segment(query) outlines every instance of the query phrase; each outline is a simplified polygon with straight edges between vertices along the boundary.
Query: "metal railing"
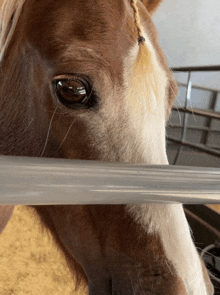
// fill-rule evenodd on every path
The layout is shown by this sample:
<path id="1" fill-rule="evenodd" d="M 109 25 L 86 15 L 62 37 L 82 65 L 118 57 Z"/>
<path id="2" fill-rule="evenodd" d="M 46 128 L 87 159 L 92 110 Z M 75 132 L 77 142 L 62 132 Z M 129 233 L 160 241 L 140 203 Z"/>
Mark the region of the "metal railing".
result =
<path id="1" fill-rule="evenodd" d="M 191 82 L 191 73 L 193 72 L 216 71 L 220 71 L 220 66 L 202 66 L 198 67 L 193 67 L 171 68 L 175 72 L 188 72 L 187 84 L 179 83 L 177 85 L 186 87 L 185 103 L 184 107 L 179 108 L 174 106 L 173 111 L 184 112 L 183 118 L 183 122 L 181 134 L 181 139 L 176 138 L 171 136 L 167 136 L 167 140 L 179 144 L 179 146 L 176 155 L 172 164 L 174 165 L 177 164 L 180 154 L 184 145 L 192 148 L 206 153 L 213 156 L 220 157 L 220 152 L 217 147 L 213 147 L 207 146 L 208 138 L 210 131 L 213 132 L 211 129 L 212 119 L 220 120 L 220 113 L 215 113 L 216 106 L 218 93 L 220 93 L 220 89 L 215 89 L 208 87 L 194 86 Z M 200 144 L 196 144 L 188 141 L 186 139 L 187 128 L 191 128 L 192 130 L 192 126 L 187 126 L 188 121 L 189 117 L 189 114 L 193 114 L 207 118 L 206 119 L 205 125 L 198 128 L 203 131 L 202 138 Z M 200 110 L 189 108 L 189 102 L 191 98 L 191 92 L 192 88 L 197 89 L 209 91 L 213 93 L 211 101 L 210 111 Z M 215 130 L 215 132 L 220 132 L 219 130 Z M 167 126 L 173 126 L 172 124 Z"/>

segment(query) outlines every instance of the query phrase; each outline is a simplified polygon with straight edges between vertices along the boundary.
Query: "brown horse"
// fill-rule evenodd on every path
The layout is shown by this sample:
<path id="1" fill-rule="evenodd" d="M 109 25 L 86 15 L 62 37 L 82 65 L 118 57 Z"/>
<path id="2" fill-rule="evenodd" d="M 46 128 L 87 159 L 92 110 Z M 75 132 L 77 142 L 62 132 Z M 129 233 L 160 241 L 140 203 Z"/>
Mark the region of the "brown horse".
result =
<path id="1" fill-rule="evenodd" d="M 176 94 L 176 85 L 158 41 L 157 33 L 151 19 L 152 14 L 161 0 L 6 0 L 2 10 L 0 45 L 0 154 L 7 155 L 112 161 L 151 164 L 168 164 L 165 143 L 165 125 Z M 80 279 L 88 283 L 90 295 L 119 294 L 127 295 L 132 294 L 209 295 L 213 294 L 213 289 L 205 268 L 192 241 L 189 228 L 181 205 L 143 205 L 56 206 L 34 206 L 44 224 L 51 232 L 67 259 L 70 269 L 76 271 Z M 2 228 L 10 217 L 13 208 L 9 207 L 4 212 Z"/>

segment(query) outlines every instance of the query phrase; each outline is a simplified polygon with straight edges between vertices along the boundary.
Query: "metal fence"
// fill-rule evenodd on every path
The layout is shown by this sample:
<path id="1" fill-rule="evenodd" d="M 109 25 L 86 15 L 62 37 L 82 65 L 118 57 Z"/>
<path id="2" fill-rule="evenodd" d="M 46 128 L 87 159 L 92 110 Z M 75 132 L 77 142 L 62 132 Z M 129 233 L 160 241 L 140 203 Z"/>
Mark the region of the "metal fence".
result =
<path id="1" fill-rule="evenodd" d="M 173 165 L 177 164 L 181 153 L 183 151 L 183 147 L 189 147 L 193 150 L 197 150 L 216 157 L 220 159 L 220 146 L 211 147 L 208 143 L 208 138 L 211 132 L 214 132 L 220 135 L 220 130 L 212 130 L 211 127 L 214 120 L 220 121 L 220 112 L 216 112 L 216 108 L 218 97 L 220 93 L 220 88 L 216 89 L 208 87 L 204 87 L 196 85 L 192 85 L 191 79 L 192 77 L 192 73 L 199 72 L 213 72 L 220 71 L 220 66 L 205 66 L 201 67 L 191 67 L 173 68 L 172 70 L 175 72 L 183 72 L 188 73 L 187 82 L 186 84 L 182 83 L 177 84 L 186 88 L 185 99 L 184 106 L 179 107 L 175 106 L 173 108 L 173 112 L 183 113 L 183 124 L 168 124 L 168 127 L 177 128 L 181 128 L 181 132 L 180 138 L 176 138 L 172 135 L 168 135 L 167 138 L 168 142 L 172 142 L 179 145 L 176 154 L 172 163 Z M 192 89 L 196 89 L 201 90 L 208 92 L 212 94 L 210 99 L 209 108 L 208 110 L 196 109 L 190 108 L 190 100 L 193 99 L 191 96 Z M 191 142 L 186 140 L 187 130 L 188 129 L 198 130 L 202 131 L 201 139 L 199 144 Z M 196 126 L 188 125 L 189 118 L 189 114 L 199 116 L 205 119 L 203 126 Z"/>

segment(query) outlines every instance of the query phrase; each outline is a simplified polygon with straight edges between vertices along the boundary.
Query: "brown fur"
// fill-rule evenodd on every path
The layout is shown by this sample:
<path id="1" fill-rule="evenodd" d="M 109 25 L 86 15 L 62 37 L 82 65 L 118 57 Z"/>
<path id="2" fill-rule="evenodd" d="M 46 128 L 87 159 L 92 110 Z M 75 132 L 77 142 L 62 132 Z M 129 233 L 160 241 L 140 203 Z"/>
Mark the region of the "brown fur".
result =
<path id="1" fill-rule="evenodd" d="M 158 7 L 162 2 L 164 0 L 141 0 L 146 8 L 150 14 L 152 14 L 156 11 Z"/>
<path id="2" fill-rule="evenodd" d="M 106 278 L 112 274 L 113 278 L 123 281 L 123 277 L 126 277 L 125 273 L 128 272 L 136 292 L 142 292 L 143 290 L 148 294 L 166 294 L 169 289 L 169 294 L 174 295 L 180 294 L 185 295 L 183 284 L 176 276 L 171 264 L 169 263 L 164 255 L 163 247 L 159 239 L 156 235 L 147 235 L 132 219 L 125 210 L 125 206 L 121 205 L 116 206 L 108 205 L 102 206 L 99 205 L 95 206 L 51 206 L 35 207 L 40 216 L 46 218 L 42 220 L 49 226 L 51 232 L 57 237 L 58 242 L 66 255 L 71 268 L 72 266 L 78 275 L 82 275 L 86 283 L 87 278 L 81 268 L 73 258 L 80 262 L 87 276 L 93 281 L 97 281 L 105 274 Z M 127 293 L 121 294 L 132 294 L 126 289 Z M 125 291 L 122 287 L 121 292 Z M 69 231 L 71 227 L 71 235 Z M 89 257 L 87 253 L 90 253 Z"/>

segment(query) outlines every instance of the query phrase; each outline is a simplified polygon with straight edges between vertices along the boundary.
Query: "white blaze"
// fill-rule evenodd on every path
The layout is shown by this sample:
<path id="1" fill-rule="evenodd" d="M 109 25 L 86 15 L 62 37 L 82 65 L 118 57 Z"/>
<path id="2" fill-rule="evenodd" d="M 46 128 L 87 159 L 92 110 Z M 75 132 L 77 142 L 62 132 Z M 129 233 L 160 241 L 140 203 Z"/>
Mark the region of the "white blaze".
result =
<path id="1" fill-rule="evenodd" d="M 192 240 L 188 224 L 181 204 L 172 204 L 168 205 L 156 204 L 150 205 L 127 205 L 127 209 L 137 222 L 145 229 L 148 234 L 156 233 L 160 237 L 167 259 L 172 263 L 178 277 L 180 277 L 184 283 L 187 291 L 189 295 L 207 295 L 207 292 L 203 275 L 202 266 L 196 249 Z M 160 97 L 146 97 L 142 82 L 132 75 L 132 65 L 134 65 L 138 52 L 138 47 L 136 45 L 125 60 L 125 65 L 124 74 L 126 89 L 126 101 L 128 109 L 133 121 L 132 129 L 136 130 L 137 140 L 143 149 L 143 161 L 148 164 L 168 164 L 166 153 L 165 138 L 165 126 L 166 100 L 165 93 L 167 82 L 167 78 L 165 73 L 158 61 L 153 47 L 145 32 L 146 43 L 150 50 L 158 73 Z M 143 80 L 148 73 L 144 73 L 142 77 Z"/>

